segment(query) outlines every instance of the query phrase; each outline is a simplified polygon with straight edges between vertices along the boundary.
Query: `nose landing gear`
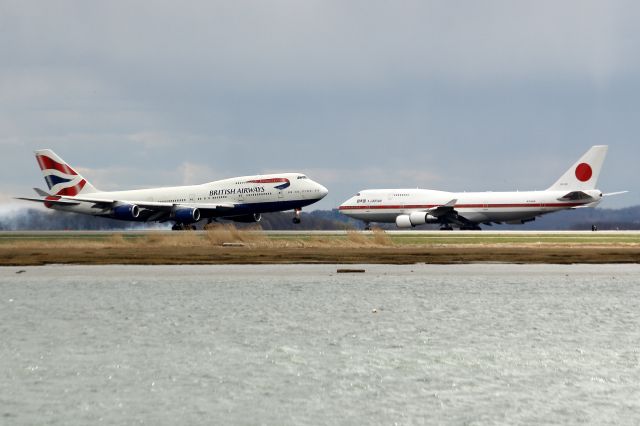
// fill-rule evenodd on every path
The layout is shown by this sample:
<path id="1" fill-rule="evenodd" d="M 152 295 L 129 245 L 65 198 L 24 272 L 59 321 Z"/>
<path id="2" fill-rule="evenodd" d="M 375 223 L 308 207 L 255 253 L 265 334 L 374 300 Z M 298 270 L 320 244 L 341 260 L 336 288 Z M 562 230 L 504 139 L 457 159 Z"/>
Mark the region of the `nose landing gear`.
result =
<path id="1" fill-rule="evenodd" d="M 300 217 L 301 213 L 301 209 L 294 209 L 295 215 L 292 221 L 293 221 L 294 224 L 299 224 L 301 221 Z"/>

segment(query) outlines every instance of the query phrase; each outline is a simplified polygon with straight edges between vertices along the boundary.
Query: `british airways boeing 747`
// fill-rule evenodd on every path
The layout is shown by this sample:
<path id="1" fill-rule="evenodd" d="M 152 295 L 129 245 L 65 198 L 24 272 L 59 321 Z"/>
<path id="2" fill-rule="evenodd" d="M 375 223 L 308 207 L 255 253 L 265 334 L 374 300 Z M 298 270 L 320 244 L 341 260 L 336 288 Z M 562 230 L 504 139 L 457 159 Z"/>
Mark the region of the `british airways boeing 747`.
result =
<path id="1" fill-rule="evenodd" d="M 45 149 L 34 152 L 49 189 L 45 191 L 35 188 L 39 198 L 19 197 L 19 199 L 43 203 L 47 208 L 123 220 L 148 222 L 153 221 L 174 223 L 173 230 L 190 228 L 203 219 L 213 220 L 217 218 L 229 219 L 238 222 L 258 222 L 261 218 L 261 213 L 294 210 L 293 223 L 299 223 L 301 209 L 318 201 L 327 195 L 328 189 L 301 173 L 285 173 L 237 177 L 196 185 L 107 192 L 98 190 L 50 149 Z"/>
<path id="2" fill-rule="evenodd" d="M 592 147 L 548 189 L 540 191 L 508 192 L 449 192 L 421 189 L 377 189 L 363 190 L 342 204 L 339 208 L 340 212 L 350 217 L 364 221 L 368 228 L 370 222 L 396 223 L 398 228 L 409 228 L 428 223 L 440 224 L 442 230 L 452 230 L 453 226 L 468 230 L 480 230 L 479 224 L 491 225 L 495 223 L 522 224 L 534 220 L 538 216 L 565 209 L 592 207 L 598 205 L 604 196 L 619 194 L 627 191 L 605 194 L 595 188 L 608 147 L 603 145 Z"/>

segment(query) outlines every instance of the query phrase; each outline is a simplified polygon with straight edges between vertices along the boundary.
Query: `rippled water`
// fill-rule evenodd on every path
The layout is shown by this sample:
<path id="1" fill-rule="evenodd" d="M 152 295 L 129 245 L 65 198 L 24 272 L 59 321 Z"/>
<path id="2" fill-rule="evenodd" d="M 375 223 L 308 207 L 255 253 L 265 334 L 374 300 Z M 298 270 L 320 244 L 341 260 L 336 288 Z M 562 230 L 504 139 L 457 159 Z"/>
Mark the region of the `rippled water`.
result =
<path id="1" fill-rule="evenodd" d="M 366 274 L 336 274 L 336 266 L 282 266 L 84 267 L 54 266 L 27 269 L 16 275 L 17 268 L 0 268 L 0 424 L 199 424 L 539 424 L 640 424 L 640 266 L 517 266 L 513 265 L 403 266 L 366 266 Z"/>

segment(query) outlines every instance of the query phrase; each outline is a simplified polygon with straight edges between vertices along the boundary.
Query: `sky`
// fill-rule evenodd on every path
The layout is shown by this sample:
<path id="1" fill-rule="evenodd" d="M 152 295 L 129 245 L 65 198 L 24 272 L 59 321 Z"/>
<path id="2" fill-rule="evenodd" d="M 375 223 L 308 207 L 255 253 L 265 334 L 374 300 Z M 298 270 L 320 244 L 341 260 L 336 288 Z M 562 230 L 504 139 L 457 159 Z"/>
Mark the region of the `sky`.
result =
<path id="1" fill-rule="evenodd" d="M 287 171 L 302 172 L 329 188 L 329 196 L 311 208 L 331 209 L 364 188 L 416 187 L 455 191 L 546 189 L 593 144 L 608 144 L 610 148 L 598 185 L 604 192 L 630 190 L 628 194 L 606 199 L 601 206 L 615 208 L 640 204 L 637 165 L 640 147 L 640 2 L 615 0 L 519 1 L 431 1 L 325 0 L 161 1 L 157 0 L 59 1 L 0 0 L 0 191 L 0 207 L 32 205 L 11 199 L 15 196 L 33 195 L 32 187 L 46 187 L 33 156 L 33 149 L 51 148 L 100 189 L 109 190 L 198 183 L 234 176 Z"/>

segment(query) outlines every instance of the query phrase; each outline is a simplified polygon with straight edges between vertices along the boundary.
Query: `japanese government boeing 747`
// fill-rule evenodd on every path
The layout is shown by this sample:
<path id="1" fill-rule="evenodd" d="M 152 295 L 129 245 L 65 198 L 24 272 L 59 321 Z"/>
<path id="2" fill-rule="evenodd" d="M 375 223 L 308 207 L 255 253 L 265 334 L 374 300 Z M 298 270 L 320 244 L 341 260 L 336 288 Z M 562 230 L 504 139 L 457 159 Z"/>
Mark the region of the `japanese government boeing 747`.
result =
<path id="1" fill-rule="evenodd" d="M 440 224 L 442 230 L 451 230 L 455 226 L 465 230 L 480 230 L 479 224 L 491 225 L 495 223 L 522 224 L 534 220 L 538 216 L 561 210 L 597 206 L 604 196 L 622 193 L 627 191 L 605 194 L 595 187 L 607 152 L 608 146 L 593 146 L 565 173 L 548 189 L 541 191 L 509 192 L 449 192 L 421 189 L 377 189 L 363 190 L 338 207 L 340 212 L 350 217 L 364 221 L 368 227 L 371 222 L 395 223 L 400 228 L 408 228 L 429 223 Z"/>
<path id="2" fill-rule="evenodd" d="M 299 173 L 285 173 L 237 177 L 196 185 L 107 192 L 99 191 L 50 149 L 45 149 L 34 152 L 49 189 L 49 193 L 36 188 L 39 198 L 20 197 L 19 199 L 43 203 L 47 208 L 124 220 L 148 222 L 153 221 L 174 223 L 173 230 L 185 229 L 204 219 L 213 220 L 217 218 L 229 219 L 238 222 L 258 222 L 261 218 L 261 213 L 279 211 L 294 210 L 293 223 L 299 223 L 301 209 L 320 200 L 329 193 L 325 187 Z"/>

